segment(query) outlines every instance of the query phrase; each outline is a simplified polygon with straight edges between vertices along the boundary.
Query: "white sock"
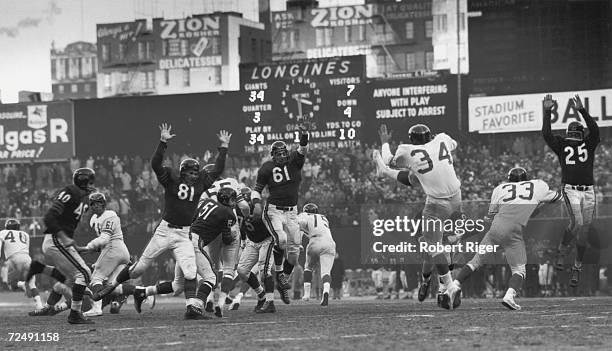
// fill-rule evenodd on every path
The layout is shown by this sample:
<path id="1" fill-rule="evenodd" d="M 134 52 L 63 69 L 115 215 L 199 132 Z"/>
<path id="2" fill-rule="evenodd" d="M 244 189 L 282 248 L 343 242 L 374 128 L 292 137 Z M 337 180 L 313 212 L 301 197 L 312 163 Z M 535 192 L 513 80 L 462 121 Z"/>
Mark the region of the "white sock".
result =
<path id="1" fill-rule="evenodd" d="M 122 295 L 123 293 L 123 284 L 121 284 L 117 286 L 114 291 L 117 295 Z"/>
<path id="2" fill-rule="evenodd" d="M 39 295 L 35 296 L 34 298 L 36 306 L 36 309 L 41 309 L 43 306 L 41 299 Z"/>
<path id="3" fill-rule="evenodd" d="M 266 301 L 274 301 L 274 294 L 273 292 L 271 293 L 266 293 L 265 296 Z"/>
<path id="4" fill-rule="evenodd" d="M 234 303 L 240 303 L 243 296 L 243 293 L 241 292 L 239 292 L 235 297 L 233 300 Z"/>
<path id="5" fill-rule="evenodd" d="M 220 292 L 219 295 L 217 303 L 219 308 L 223 309 L 225 306 L 225 302 L 227 295 L 228 294 L 224 292 Z"/>
<path id="6" fill-rule="evenodd" d="M 450 271 L 445 274 L 440 276 L 440 281 L 446 286 L 450 285 L 452 282 L 452 276 L 450 272 Z"/>
<path id="7" fill-rule="evenodd" d="M 307 282 L 305 282 L 304 285 L 304 297 L 309 298 L 310 298 L 311 290 L 311 283 Z"/>
<path id="8" fill-rule="evenodd" d="M 94 301 L 92 306 L 92 310 L 97 311 L 102 311 L 102 300 L 98 300 L 100 301 Z"/>
<path id="9" fill-rule="evenodd" d="M 146 296 L 156 295 L 157 293 L 157 288 L 154 284 L 154 286 L 147 286 L 145 289 Z"/>
<path id="10" fill-rule="evenodd" d="M 208 296 L 206 301 L 207 303 L 210 302 L 214 302 L 214 295 L 215 291 L 213 290 Z"/>
<path id="11" fill-rule="evenodd" d="M 516 293 L 515 289 L 511 288 L 508 288 L 508 289 L 505 295 L 508 296 L 512 297 L 513 299 L 516 295 Z"/>
<path id="12" fill-rule="evenodd" d="M 75 301 L 73 300 L 71 305 L 71 309 L 75 311 L 81 312 L 82 303 L 82 299 L 81 301 Z"/>
<path id="13" fill-rule="evenodd" d="M 328 293 L 329 295 L 330 288 L 330 284 L 329 282 L 325 282 L 323 285 L 323 293 Z"/>

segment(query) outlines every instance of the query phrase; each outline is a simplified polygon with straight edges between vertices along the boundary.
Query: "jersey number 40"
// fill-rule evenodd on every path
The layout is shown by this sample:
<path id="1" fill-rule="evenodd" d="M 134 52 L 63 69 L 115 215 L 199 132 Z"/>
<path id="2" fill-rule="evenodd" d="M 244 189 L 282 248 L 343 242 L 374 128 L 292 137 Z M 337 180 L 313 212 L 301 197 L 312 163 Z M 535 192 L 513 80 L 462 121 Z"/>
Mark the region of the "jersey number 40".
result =
<path id="1" fill-rule="evenodd" d="M 6 236 L 5 239 L 6 243 L 7 242 L 10 240 L 11 243 L 15 243 L 15 236 L 13 231 L 9 231 Z M 27 244 L 27 238 L 22 232 L 18 232 L 19 242 L 20 240 L 23 244 Z"/>

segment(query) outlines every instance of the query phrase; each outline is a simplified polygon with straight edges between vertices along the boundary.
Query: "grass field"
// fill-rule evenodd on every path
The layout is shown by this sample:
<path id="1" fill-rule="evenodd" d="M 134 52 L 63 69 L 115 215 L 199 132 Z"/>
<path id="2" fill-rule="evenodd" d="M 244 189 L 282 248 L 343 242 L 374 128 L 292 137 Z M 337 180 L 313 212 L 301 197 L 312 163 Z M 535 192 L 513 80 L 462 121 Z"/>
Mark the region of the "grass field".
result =
<path id="1" fill-rule="evenodd" d="M 518 299 L 524 310 L 518 312 L 508 311 L 495 299 L 465 299 L 460 309 L 451 312 L 438 308 L 433 300 L 420 303 L 410 300 L 378 300 L 361 298 L 338 301 L 332 300 L 329 307 L 323 308 L 315 302 L 292 301 L 292 305 L 277 304 L 278 313 L 262 315 L 253 313 L 254 300 L 246 300 L 238 311 L 225 312 L 225 318 L 206 321 L 186 321 L 182 319 L 184 301 L 176 298 L 160 298 L 154 310 L 149 310 L 145 304 L 142 315 L 137 314 L 130 303 L 124 306 L 120 315 L 108 314 L 95 318 L 96 325 L 72 326 L 66 323 L 67 312 L 51 317 L 28 317 L 27 312 L 32 308 L 20 293 L 0 294 L 0 350 L 36 349 L 41 350 L 169 350 L 173 349 L 212 350 L 384 350 L 433 349 L 461 350 L 466 349 L 555 349 L 610 350 L 612 346 L 612 297 L 576 298 Z M 58 333 L 60 342 L 9 341 L 10 333 L 29 333 Z"/>

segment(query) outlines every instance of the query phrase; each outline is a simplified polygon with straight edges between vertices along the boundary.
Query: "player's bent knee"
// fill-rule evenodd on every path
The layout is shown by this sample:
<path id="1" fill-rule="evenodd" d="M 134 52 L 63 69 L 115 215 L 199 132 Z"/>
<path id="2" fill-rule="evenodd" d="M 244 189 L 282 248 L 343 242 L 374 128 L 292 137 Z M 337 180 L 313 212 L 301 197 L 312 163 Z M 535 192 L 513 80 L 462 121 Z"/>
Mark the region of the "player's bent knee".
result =
<path id="1" fill-rule="evenodd" d="M 512 274 L 517 274 L 524 278 L 525 278 L 526 274 L 526 268 L 525 264 L 521 264 L 519 265 L 513 265 L 511 266 L 511 270 Z"/>

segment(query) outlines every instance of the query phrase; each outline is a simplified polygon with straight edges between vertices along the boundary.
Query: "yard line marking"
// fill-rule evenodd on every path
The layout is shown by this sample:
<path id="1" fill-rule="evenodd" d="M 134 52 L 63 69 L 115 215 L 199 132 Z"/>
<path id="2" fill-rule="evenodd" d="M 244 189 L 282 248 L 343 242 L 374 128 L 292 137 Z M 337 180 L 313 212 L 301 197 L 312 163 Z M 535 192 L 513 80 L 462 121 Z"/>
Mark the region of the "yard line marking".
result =
<path id="1" fill-rule="evenodd" d="M 248 325 L 271 324 L 286 323 L 297 323 L 297 321 L 263 321 L 259 322 L 245 322 L 225 323 L 221 323 L 215 325 L 217 326 L 229 326 Z"/>
<path id="2" fill-rule="evenodd" d="M 297 337 L 293 338 L 289 337 L 285 338 L 272 338 L 256 339 L 253 341 L 268 342 L 291 341 L 300 341 L 317 339 L 322 339 L 323 337 L 318 336 L 314 336 L 312 337 Z"/>
<path id="3" fill-rule="evenodd" d="M 589 316 L 591 317 L 587 317 L 587 319 L 605 319 L 608 317 L 602 316 Z"/>
<path id="4" fill-rule="evenodd" d="M 376 334 L 356 334 L 354 335 L 345 335 L 339 337 L 341 338 L 357 338 L 373 336 Z"/>
<path id="5" fill-rule="evenodd" d="M 433 318 L 434 316 L 435 315 L 425 314 L 406 314 L 402 315 L 398 315 L 393 317 L 400 318 L 405 318 L 418 317 L 422 317 Z"/>

